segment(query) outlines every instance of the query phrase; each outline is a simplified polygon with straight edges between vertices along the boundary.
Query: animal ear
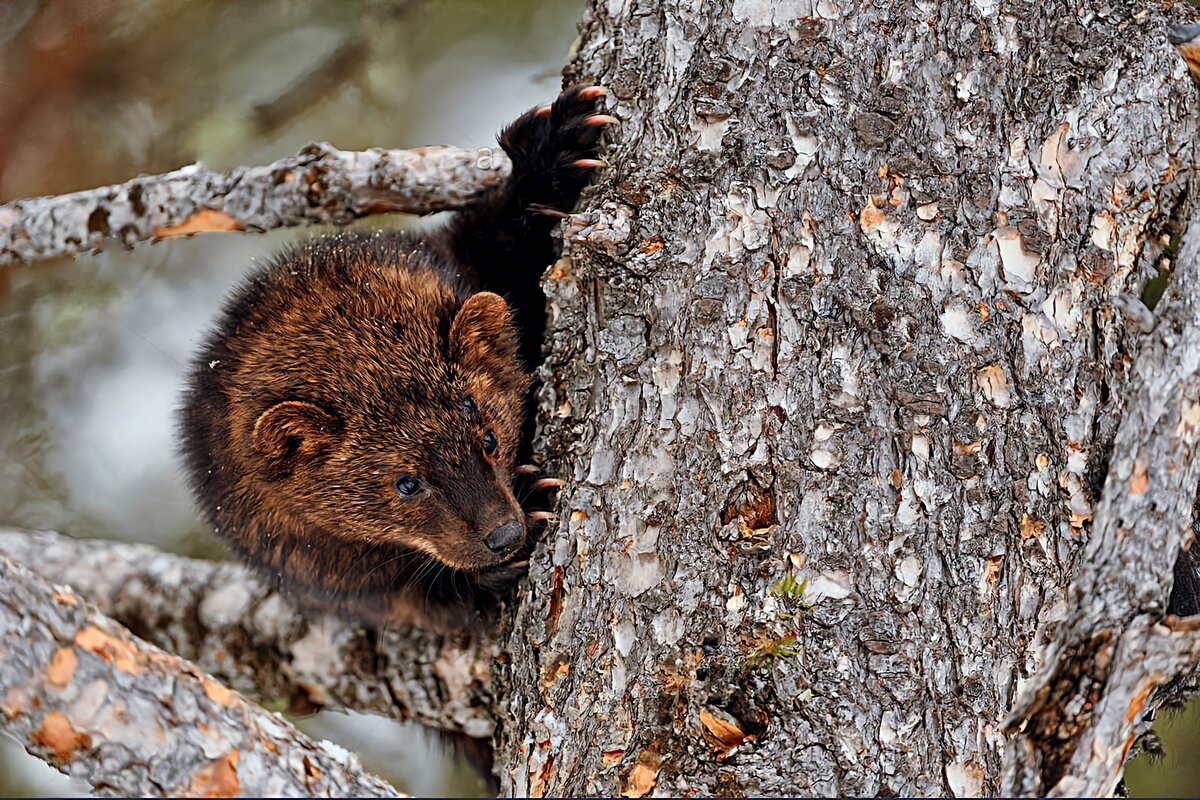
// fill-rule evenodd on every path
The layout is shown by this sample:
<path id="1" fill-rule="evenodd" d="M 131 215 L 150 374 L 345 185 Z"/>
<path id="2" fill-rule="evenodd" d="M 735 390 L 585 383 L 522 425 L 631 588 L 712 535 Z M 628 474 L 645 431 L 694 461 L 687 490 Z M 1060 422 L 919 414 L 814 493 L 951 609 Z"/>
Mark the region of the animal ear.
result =
<path id="1" fill-rule="evenodd" d="M 311 462 L 323 456 L 339 442 L 342 431 L 342 424 L 339 418 L 314 404 L 302 401 L 283 401 L 272 406 L 261 413 L 255 422 L 252 435 L 254 444 L 273 469 L 286 471 L 297 464 Z"/>
<path id="2" fill-rule="evenodd" d="M 522 373 L 518 363 L 518 335 L 508 306 L 502 297 L 490 292 L 481 292 L 471 296 L 459 310 L 451 325 L 449 338 L 453 357 L 466 371 L 502 375 L 512 372 Z"/>

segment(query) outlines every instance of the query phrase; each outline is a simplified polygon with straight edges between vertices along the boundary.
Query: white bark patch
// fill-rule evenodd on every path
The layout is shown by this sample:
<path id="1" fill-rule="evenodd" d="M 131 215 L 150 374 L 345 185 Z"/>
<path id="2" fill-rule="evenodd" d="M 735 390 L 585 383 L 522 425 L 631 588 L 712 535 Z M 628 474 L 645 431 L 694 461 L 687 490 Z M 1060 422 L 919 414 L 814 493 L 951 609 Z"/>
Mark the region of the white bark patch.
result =
<path id="1" fill-rule="evenodd" d="M 1061 333 L 1068 337 L 1073 338 L 1077 332 L 1082 318 L 1083 307 L 1080 301 L 1083 295 L 1083 290 L 1079 281 L 1073 281 L 1069 287 L 1060 287 L 1043 303 L 1042 310 L 1045 315 L 1053 321 Z"/>
<path id="2" fill-rule="evenodd" d="M 921 435 L 913 435 L 911 445 L 911 451 L 916 458 L 921 461 L 928 461 L 931 453 L 931 446 L 929 438 Z"/>
<path id="3" fill-rule="evenodd" d="M 816 16 L 824 19 L 834 20 L 840 19 L 842 15 L 840 6 L 831 0 L 821 0 L 817 3 Z"/>
<path id="4" fill-rule="evenodd" d="M 732 11 L 733 18 L 754 27 L 771 27 L 793 21 L 801 17 L 814 16 L 815 10 L 809 0 L 734 0 Z"/>
<path id="5" fill-rule="evenodd" d="M 939 215 L 940 209 L 937 202 L 925 204 L 917 207 L 916 212 L 919 219 L 928 222 L 933 220 Z"/>
<path id="6" fill-rule="evenodd" d="M 696 147 L 700 150 L 714 152 L 719 152 L 721 148 L 721 142 L 731 123 L 732 118 L 710 121 L 694 118 L 689 124 L 692 130 L 697 134 Z"/>
<path id="7" fill-rule="evenodd" d="M 984 397 L 989 403 L 998 408 L 1005 409 L 1010 408 L 1015 404 L 1006 375 L 1002 367 L 998 365 L 992 365 L 983 368 L 976 373 L 976 381 L 982 392 Z"/>
<path id="8" fill-rule="evenodd" d="M 790 246 L 783 267 L 784 277 L 793 278 L 808 273 L 814 242 L 810 234 L 805 231 L 798 235 L 798 242 Z"/>
<path id="9" fill-rule="evenodd" d="M 205 597 L 199 608 L 200 621 L 208 630 L 220 630 L 237 622 L 243 615 L 251 600 L 250 591 L 244 583 L 233 582 L 216 589 Z"/>
<path id="10" fill-rule="evenodd" d="M 1110 210 L 1104 209 L 1095 213 L 1091 221 L 1090 240 L 1095 246 L 1103 250 L 1110 250 L 1116 237 L 1116 222 Z"/>
<path id="11" fill-rule="evenodd" d="M 627 620 L 622 620 L 613 627 L 613 640 L 615 649 L 620 653 L 622 657 L 628 657 L 635 637 L 635 628 L 631 621 Z"/>
<path id="12" fill-rule="evenodd" d="M 655 616 L 652 621 L 652 628 L 655 639 L 660 645 L 673 646 L 683 635 L 684 631 L 681 617 L 675 610 L 670 609 Z"/>
<path id="13" fill-rule="evenodd" d="M 805 576 L 808 581 L 804 595 L 804 602 L 809 603 L 815 603 L 825 600 L 841 600 L 847 598 L 851 592 L 851 581 L 848 573 L 841 571 L 831 571 L 824 573 L 816 573 Z"/>
<path id="14" fill-rule="evenodd" d="M 790 140 L 796 152 L 796 159 L 792 165 L 786 169 L 784 174 L 789 181 L 801 174 L 813 161 L 818 149 L 818 141 L 816 137 L 803 132 L 793 116 L 789 114 L 787 118 Z"/>
<path id="15" fill-rule="evenodd" d="M 977 78 L 977 73 L 973 70 L 964 74 L 960 72 L 955 74 L 954 78 L 956 85 L 956 94 L 959 100 L 966 101 L 970 100 L 975 93 L 975 86 Z"/>
<path id="16" fill-rule="evenodd" d="M 621 591 L 632 597 L 636 597 L 658 583 L 662 577 L 661 566 L 655 553 L 638 552 L 630 548 L 629 552 L 617 556 L 616 582 Z M 658 528 L 654 528 L 656 539 Z"/>
<path id="17" fill-rule="evenodd" d="M 710 263 L 718 252 L 737 258 L 744 250 L 756 250 L 769 243 L 770 221 L 766 208 L 774 208 L 779 193 L 764 184 L 753 185 L 734 183 L 725 199 L 727 219 L 725 230 L 717 233 L 705 242 L 704 262 Z"/>
<path id="18" fill-rule="evenodd" d="M 1000 262 L 1001 277 L 1012 287 L 1022 292 L 1029 292 L 1034 286 L 1034 281 L 1040 257 L 1025 250 L 1020 234 L 1015 227 L 1003 226 L 996 229 L 991 235 L 991 241 L 996 246 Z"/>
<path id="19" fill-rule="evenodd" d="M 1039 178 L 1033 182 L 1030 191 L 1030 203 L 1038 215 L 1040 226 L 1052 236 L 1056 235 L 1058 228 L 1059 204 L 1059 192 L 1049 183 Z"/>
<path id="20" fill-rule="evenodd" d="M 324 620 L 319 618 L 310 622 L 305 637 L 293 644 L 290 668 L 298 676 L 336 674 L 344 669 L 340 655 L 343 651 L 336 641 L 334 631 L 345 629 L 337 625 L 325 624 Z M 323 705 L 332 702 L 319 687 L 323 681 L 316 681 L 308 688 L 315 702 Z"/>
<path id="21" fill-rule="evenodd" d="M 730 589 L 730 595 L 727 600 L 725 606 L 731 617 L 736 617 L 745 608 L 746 600 L 743 592 L 740 586 L 733 584 Z"/>
<path id="22" fill-rule="evenodd" d="M 1175 433 L 1175 437 L 1190 444 L 1196 441 L 1197 433 L 1200 429 L 1200 403 L 1185 400 L 1182 405 L 1180 419 Z"/>
<path id="23" fill-rule="evenodd" d="M 961 342 L 969 342 L 974 336 L 974 314 L 962 304 L 955 304 L 945 310 L 940 317 L 940 323 L 941 329 L 944 334 Z"/>
<path id="24" fill-rule="evenodd" d="M 903 487 L 900 493 L 900 501 L 895 514 L 895 527 L 902 529 L 912 529 L 920 517 L 920 504 L 917 498 L 913 486 L 910 484 Z"/>
<path id="25" fill-rule="evenodd" d="M 983 793 L 983 780 L 984 770 L 976 763 L 969 761 L 947 765 L 945 770 L 947 782 L 954 797 L 980 797 Z"/>

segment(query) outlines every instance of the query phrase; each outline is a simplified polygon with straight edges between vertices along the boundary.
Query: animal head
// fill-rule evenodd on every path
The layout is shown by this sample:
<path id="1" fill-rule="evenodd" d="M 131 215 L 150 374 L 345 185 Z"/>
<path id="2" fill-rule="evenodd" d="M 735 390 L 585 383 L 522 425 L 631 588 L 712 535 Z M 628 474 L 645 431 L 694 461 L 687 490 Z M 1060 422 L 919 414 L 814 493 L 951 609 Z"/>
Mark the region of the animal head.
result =
<path id="1" fill-rule="evenodd" d="M 501 564 L 525 543 L 525 517 L 512 492 L 512 473 L 523 425 L 523 404 L 530 380 L 519 364 L 517 332 L 504 298 L 484 291 L 460 300 L 451 290 L 418 269 L 390 267 L 357 278 L 349 288 L 323 285 L 286 308 L 261 308 L 238 326 L 246 333 L 232 384 L 230 444 L 240 457 L 241 487 L 279 518 L 290 518 L 335 539 L 396 544 L 425 553 L 451 568 L 471 571 Z"/>

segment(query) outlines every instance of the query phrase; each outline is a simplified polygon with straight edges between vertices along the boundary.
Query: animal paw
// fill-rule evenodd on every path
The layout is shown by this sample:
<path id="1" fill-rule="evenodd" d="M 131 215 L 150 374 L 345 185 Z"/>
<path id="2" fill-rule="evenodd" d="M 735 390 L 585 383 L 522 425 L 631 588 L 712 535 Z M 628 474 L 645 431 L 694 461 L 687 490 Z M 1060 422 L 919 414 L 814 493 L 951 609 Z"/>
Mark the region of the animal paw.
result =
<path id="1" fill-rule="evenodd" d="M 596 169 L 608 165 L 598 157 L 599 142 L 605 128 L 618 122 L 616 118 L 602 112 L 601 106 L 608 90 L 598 86 L 584 86 L 567 89 L 553 104 L 531 109 L 507 127 L 500 135 L 500 144 L 513 161 L 513 176 L 525 206 L 539 213 L 554 217 L 564 215 L 573 209 L 583 188 L 589 183 Z"/>

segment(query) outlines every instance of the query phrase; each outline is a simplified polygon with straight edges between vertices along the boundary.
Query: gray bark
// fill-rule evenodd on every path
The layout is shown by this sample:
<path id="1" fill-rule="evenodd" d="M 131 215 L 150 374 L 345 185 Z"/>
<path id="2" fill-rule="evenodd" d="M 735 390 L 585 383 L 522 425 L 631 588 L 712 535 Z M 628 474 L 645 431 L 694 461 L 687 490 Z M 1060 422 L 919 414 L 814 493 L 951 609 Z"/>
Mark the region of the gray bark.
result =
<path id="1" fill-rule="evenodd" d="M 97 249 L 109 240 L 128 245 L 174 236 L 234 230 L 259 232 L 286 226 L 346 223 L 364 216 L 386 212 L 425 214 L 460 206 L 483 189 L 503 179 L 510 167 L 506 155 L 497 148 L 469 149 L 434 147 L 399 150 L 340 151 L 326 144 L 311 144 L 297 155 L 260 167 L 238 168 L 225 173 L 194 165 L 163 175 L 138 177 L 127 183 L 64 195 L 0 203 L 0 264 L 65 256 Z"/>
<path id="2" fill-rule="evenodd" d="M 263 704 L 282 703 L 302 711 L 326 706 L 375 713 L 477 738 L 491 737 L 494 727 L 490 672 L 497 645 L 485 632 L 444 638 L 406 627 L 392 627 L 375 635 L 339 618 L 304 613 L 252 572 L 238 564 L 209 562 L 172 556 L 147 545 L 77 540 L 50 533 L 0 529 L 0 555 L 33 568 L 54 583 L 69 585 L 105 613 L 152 644 L 188 659 L 229 687 Z"/>
<path id="3" fill-rule="evenodd" d="M 1188 209 L 1195 194 L 1195 89 L 1166 41 L 1159 4 L 833 3 L 826 0 L 670 0 L 596 3 L 588 10 L 572 79 L 605 84 L 624 127 L 609 159 L 615 167 L 566 226 L 565 256 L 545 276 L 551 316 L 542 394 L 541 448 L 564 486 L 559 517 L 536 552 L 491 683 L 479 681 L 480 719 L 502 721 L 497 759 L 503 789 L 510 794 L 976 795 L 1109 793 L 1159 686 L 1194 666 L 1200 647 L 1198 621 L 1163 618 L 1174 559 L 1186 539 L 1199 468 L 1194 453 L 1200 417 L 1199 236 Z M 1147 280 L 1159 272 L 1171 282 L 1160 306 L 1142 303 Z M 224 641 L 218 627 L 194 640 L 201 651 Z M 179 608 L 206 608 L 203 588 Z M 158 589 L 137 602 L 172 605 Z M 424 665 L 448 645 L 428 643 Z M 413 713 L 442 726 L 437 710 Z M 165 616 L 155 628 L 186 630 Z"/>
<path id="4" fill-rule="evenodd" d="M 329 743 L 315 743 L 280 716 L 263 710 L 225 687 L 187 661 L 145 643 L 98 612 L 70 589 L 56 588 L 24 568 L 0 556 L 0 702 L 6 731 L 60 770 L 86 782 L 99 794 L 121 796 L 350 796 L 398 796 L 391 786 L 363 770 L 356 757 Z"/>
<path id="5" fill-rule="evenodd" d="M 1161 6 L 910 2 L 895 4 L 721 0 L 597 3 L 588 12 L 573 77 L 608 86 L 623 127 L 611 177 L 592 196 L 560 262 L 546 277 L 552 315 L 542 406 L 552 471 L 566 479 L 559 523 L 537 555 L 508 641 L 513 660 L 499 690 L 509 715 L 498 754 L 505 791 L 515 794 L 949 795 L 1110 791 L 1153 689 L 1195 662 L 1194 625 L 1161 620 L 1196 485 L 1195 256 L 1176 269 L 1168 241 L 1186 223 L 1195 157 L 1195 91 L 1164 35 Z M 1156 269 L 1175 269 L 1159 318 L 1138 297 Z"/>

